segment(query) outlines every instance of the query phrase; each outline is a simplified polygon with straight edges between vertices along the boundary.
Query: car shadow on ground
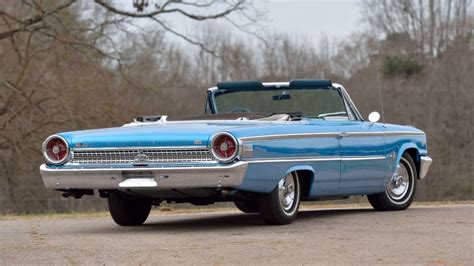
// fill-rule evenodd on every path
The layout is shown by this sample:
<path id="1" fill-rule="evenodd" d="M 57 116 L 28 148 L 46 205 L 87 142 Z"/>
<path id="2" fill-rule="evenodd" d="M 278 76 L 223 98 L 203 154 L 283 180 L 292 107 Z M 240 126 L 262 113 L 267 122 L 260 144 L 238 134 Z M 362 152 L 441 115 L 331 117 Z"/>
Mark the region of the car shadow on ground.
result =
<path id="1" fill-rule="evenodd" d="M 262 217 L 258 214 L 232 213 L 211 213 L 207 214 L 201 214 L 197 216 L 184 217 L 183 219 L 175 220 L 156 221 L 153 216 L 146 224 L 142 226 L 149 227 L 156 227 L 172 229 L 182 227 L 187 227 L 191 226 L 195 229 L 201 227 L 205 229 L 208 227 L 216 228 L 223 227 L 240 227 L 253 226 L 266 225 Z M 338 216 L 344 216 L 369 212 L 374 212 L 374 209 L 361 209 L 342 209 L 320 210 L 304 210 L 300 211 L 295 221 L 301 221 L 310 219 L 314 219 L 315 221 Z"/>
<path id="2" fill-rule="evenodd" d="M 84 229 L 81 233 L 124 233 L 129 232 L 134 233 L 145 232 L 149 233 L 156 232 L 179 233 L 185 232 L 208 231 L 212 231 L 216 232 L 223 231 L 229 231 L 230 228 L 236 230 L 254 227 L 260 227 L 260 229 L 267 227 L 270 228 L 283 228 L 279 227 L 267 226 L 260 215 L 256 214 L 232 213 L 211 213 L 178 215 L 155 216 L 150 217 L 144 225 L 131 227 L 122 227 L 113 224 L 112 219 L 105 227 Z M 294 223 L 288 226 L 296 226 L 299 222 L 311 220 L 315 223 L 323 223 L 328 220 L 337 217 L 349 216 L 364 213 L 376 213 L 373 209 L 369 208 L 364 209 L 359 208 L 355 209 L 334 209 L 312 210 L 306 210 L 300 211 Z"/>

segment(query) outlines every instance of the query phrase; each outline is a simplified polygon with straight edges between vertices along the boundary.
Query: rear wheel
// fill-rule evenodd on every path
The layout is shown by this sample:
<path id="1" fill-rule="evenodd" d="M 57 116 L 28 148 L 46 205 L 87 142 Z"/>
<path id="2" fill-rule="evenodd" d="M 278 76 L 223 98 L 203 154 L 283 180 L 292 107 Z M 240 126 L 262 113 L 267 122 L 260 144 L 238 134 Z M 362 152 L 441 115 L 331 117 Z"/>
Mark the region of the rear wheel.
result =
<path id="1" fill-rule="evenodd" d="M 259 210 L 264 219 L 268 224 L 277 225 L 289 224 L 294 220 L 297 215 L 300 202 L 300 185 L 298 177 L 296 173 L 290 173 L 280 180 L 278 184 L 273 191 L 260 197 L 258 201 Z"/>
<path id="2" fill-rule="evenodd" d="M 405 153 L 401 158 L 396 170 L 388 184 L 384 192 L 372 195 L 368 195 L 368 199 L 373 208 L 379 211 L 405 210 L 410 206 L 413 200 L 415 193 L 417 177 L 417 171 L 413 160 L 409 154 Z"/>
<path id="3" fill-rule="evenodd" d="M 113 219 L 118 225 L 125 226 L 135 226 L 143 224 L 149 215 L 152 205 L 152 201 L 146 199 L 123 193 L 124 192 L 115 191 L 110 193 L 108 200 L 109 211 Z"/>
<path id="4" fill-rule="evenodd" d="M 235 206 L 241 211 L 245 213 L 256 213 L 258 212 L 258 208 L 257 204 L 255 200 L 251 200 L 247 201 L 234 201 Z"/>

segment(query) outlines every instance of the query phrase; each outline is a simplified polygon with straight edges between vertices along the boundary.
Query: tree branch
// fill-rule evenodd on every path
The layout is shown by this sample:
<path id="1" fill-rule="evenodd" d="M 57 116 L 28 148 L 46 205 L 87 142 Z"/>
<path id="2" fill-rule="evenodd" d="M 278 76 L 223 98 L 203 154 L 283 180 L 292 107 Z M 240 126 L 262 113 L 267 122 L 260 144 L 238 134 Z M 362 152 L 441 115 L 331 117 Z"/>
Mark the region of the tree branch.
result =
<path id="1" fill-rule="evenodd" d="M 241 8 L 245 1 L 239 0 L 229 8 L 220 12 L 213 14 L 205 15 L 201 15 L 190 13 L 180 8 L 166 9 L 169 5 L 177 3 L 187 5 L 191 5 L 203 9 L 209 7 L 215 3 L 215 1 L 210 2 L 205 4 L 200 4 L 188 2 L 167 1 L 162 5 L 155 11 L 143 14 L 139 13 L 131 12 L 123 10 L 116 8 L 111 5 L 107 4 L 104 0 L 95 0 L 95 4 L 96 3 L 108 10 L 119 15 L 137 18 L 152 18 L 161 14 L 166 13 L 179 13 L 191 19 L 195 20 L 200 21 L 219 18 L 224 17 L 237 10 Z"/>
<path id="2" fill-rule="evenodd" d="M 214 55 L 212 56 L 217 56 L 217 54 L 215 52 L 215 51 L 209 49 L 202 43 L 198 41 L 192 39 L 188 37 L 183 34 L 176 31 L 170 27 L 168 26 L 163 22 L 153 17 L 151 19 L 158 23 L 159 24 L 167 31 L 178 37 L 179 37 L 188 42 L 199 47 L 201 50 L 205 52 Z"/>
<path id="3" fill-rule="evenodd" d="M 43 12 L 39 15 L 34 16 L 27 19 L 23 20 L 18 19 L 11 15 L 5 12 L 0 10 L 0 15 L 8 18 L 16 22 L 19 25 L 15 28 L 4 32 L 0 32 L 0 40 L 10 37 L 19 32 L 31 31 L 29 27 L 44 21 L 47 17 L 60 11 L 67 8 L 77 1 L 75 0 L 70 0 L 64 4 L 57 7 L 49 11 Z"/>

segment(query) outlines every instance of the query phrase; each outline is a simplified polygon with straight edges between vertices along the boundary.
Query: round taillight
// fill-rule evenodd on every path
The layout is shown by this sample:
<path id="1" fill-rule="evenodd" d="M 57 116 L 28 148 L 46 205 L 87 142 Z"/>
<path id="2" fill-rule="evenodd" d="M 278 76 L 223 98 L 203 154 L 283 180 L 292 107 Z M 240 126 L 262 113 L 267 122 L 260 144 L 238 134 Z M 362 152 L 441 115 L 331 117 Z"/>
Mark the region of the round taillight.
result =
<path id="1" fill-rule="evenodd" d="M 224 163 L 229 162 L 233 160 L 237 157 L 239 149 L 237 139 L 232 135 L 225 132 L 214 135 L 211 141 L 211 151 L 215 159 L 219 161 Z"/>
<path id="2" fill-rule="evenodd" d="M 54 135 L 47 138 L 44 142 L 42 148 L 43 152 L 43 156 L 44 156 L 48 163 L 55 164 L 61 164 L 65 162 L 68 158 L 69 154 L 69 147 L 67 142 L 62 136 Z"/>

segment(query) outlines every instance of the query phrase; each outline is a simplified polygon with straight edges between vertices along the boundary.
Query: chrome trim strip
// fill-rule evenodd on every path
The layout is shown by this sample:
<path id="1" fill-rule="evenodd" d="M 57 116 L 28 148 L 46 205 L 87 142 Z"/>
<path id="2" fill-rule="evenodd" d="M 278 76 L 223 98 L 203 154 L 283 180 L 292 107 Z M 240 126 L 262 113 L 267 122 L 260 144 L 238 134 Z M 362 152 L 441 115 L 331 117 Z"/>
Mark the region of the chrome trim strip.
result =
<path id="1" fill-rule="evenodd" d="M 322 132 L 320 133 L 294 133 L 284 134 L 266 135 L 251 137 L 242 137 L 238 139 L 245 142 L 282 139 L 293 138 L 307 138 L 330 137 L 339 137 L 340 132 Z M 389 132 L 377 131 L 378 132 L 343 132 L 349 136 L 357 137 L 376 136 L 382 136 L 403 135 L 425 135 L 425 132 L 405 131 L 387 131 Z"/>
<path id="2" fill-rule="evenodd" d="M 164 150 L 169 149 L 174 150 L 183 149 L 183 150 L 190 149 L 206 149 L 207 147 L 208 146 L 201 145 L 197 145 L 195 146 L 167 146 L 159 147 L 161 146 L 156 146 L 128 147 L 101 147 L 93 148 L 95 147 L 79 148 L 73 148 L 70 150 L 75 151 L 107 151 L 126 150 L 124 151 L 133 150 Z"/>
<path id="3" fill-rule="evenodd" d="M 297 162 L 309 162 L 328 161 L 338 161 L 342 159 L 339 157 L 324 157 L 314 158 L 306 157 L 302 157 L 300 158 L 268 158 L 256 159 L 246 160 L 249 164 L 258 163 L 276 163 Z"/>
<path id="4" fill-rule="evenodd" d="M 405 135 L 425 135 L 425 133 L 424 132 L 410 131 L 375 131 L 373 132 L 344 132 L 349 136 L 359 137 L 372 136 L 387 136 L 398 135 L 396 136 Z"/>
<path id="5" fill-rule="evenodd" d="M 110 168 L 76 168 L 72 169 L 51 167 L 45 164 L 40 166 L 40 171 L 45 187 L 53 189 L 116 189 L 120 188 L 120 183 L 131 178 L 153 178 L 157 183 L 156 189 L 184 188 L 225 187 L 236 187 L 241 184 L 245 175 L 248 164 L 247 162 L 240 161 L 232 164 L 202 167 L 132 167 Z"/>
<path id="6" fill-rule="evenodd" d="M 257 141 L 266 140 L 282 139 L 293 138 L 307 138 L 328 137 L 337 137 L 339 134 L 339 132 L 327 132 L 322 133 L 294 133 L 284 134 L 266 135 L 251 137 L 242 137 L 238 139 L 242 141 L 245 142 Z"/>
<path id="7" fill-rule="evenodd" d="M 425 133 L 424 132 L 414 131 L 388 131 L 384 133 L 386 134 L 384 135 L 425 135 Z"/>
<path id="8" fill-rule="evenodd" d="M 328 156 L 326 157 L 288 157 L 280 158 L 282 157 L 276 158 L 264 158 L 250 159 L 246 160 L 249 164 L 256 163 L 275 163 L 298 162 L 308 162 L 331 161 L 351 161 L 374 160 L 381 160 L 387 158 L 384 156 Z"/>
<path id="9" fill-rule="evenodd" d="M 344 157 L 344 156 L 340 158 L 342 159 L 340 160 L 345 161 L 351 161 L 368 160 L 380 160 L 388 158 L 385 156 L 348 156 Z"/>
<path id="10" fill-rule="evenodd" d="M 428 156 L 421 156 L 420 159 L 420 170 L 418 178 L 420 179 L 424 179 L 426 176 L 428 172 L 429 168 L 432 163 L 432 158 Z"/>

